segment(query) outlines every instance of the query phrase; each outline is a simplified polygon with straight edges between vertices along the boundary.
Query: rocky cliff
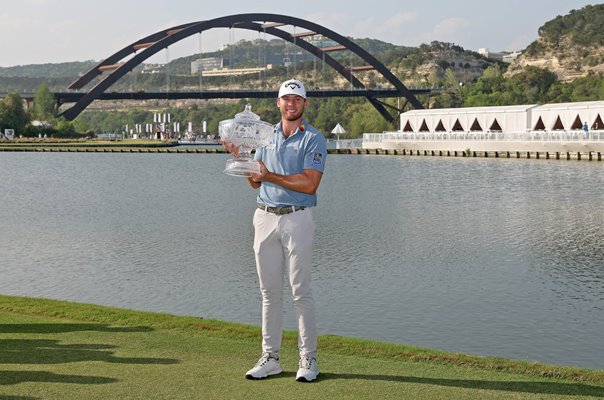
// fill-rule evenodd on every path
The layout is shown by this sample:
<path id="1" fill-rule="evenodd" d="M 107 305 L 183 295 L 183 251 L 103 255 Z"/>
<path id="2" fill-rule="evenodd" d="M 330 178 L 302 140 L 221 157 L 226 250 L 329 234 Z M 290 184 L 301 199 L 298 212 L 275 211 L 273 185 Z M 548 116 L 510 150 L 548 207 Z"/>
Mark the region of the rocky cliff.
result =
<path id="1" fill-rule="evenodd" d="M 521 71 L 527 66 L 533 66 L 549 70 L 557 75 L 559 80 L 566 82 L 585 76 L 591 73 L 604 74 L 604 32 L 602 28 L 604 24 L 604 4 L 589 5 L 579 10 L 572 10 L 566 16 L 559 16 L 543 25 L 539 30 L 539 38 L 528 46 L 526 50 L 509 66 L 506 76 L 511 76 Z"/>

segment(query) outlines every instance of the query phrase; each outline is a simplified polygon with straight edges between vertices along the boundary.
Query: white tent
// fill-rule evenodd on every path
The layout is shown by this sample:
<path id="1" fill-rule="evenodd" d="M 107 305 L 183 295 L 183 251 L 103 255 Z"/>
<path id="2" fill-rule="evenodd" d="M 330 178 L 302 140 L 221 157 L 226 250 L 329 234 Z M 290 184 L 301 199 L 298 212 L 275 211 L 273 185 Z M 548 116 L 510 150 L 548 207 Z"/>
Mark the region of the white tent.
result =
<path id="1" fill-rule="evenodd" d="M 527 112 L 536 105 L 515 105 L 511 106 L 478 107 L 456 108 L 411 110 L 400 115 L 400 131 L 405 132 L 424 133 L 447 132 L 469 132 L 473 131 L 478 132 L 498 131 L 507 132 L 519 131 L 524 132 L 527 128 Z"/>
<path id="2" fill-rule="evenodd" d="M 339 135 L 341 134 L 345 134 L 346 132 L 344 128 L 338 123 L 337 124 L 331 132 L 337 135 L 337 140 L 339 140 Z"/>
<path id="3" fill-rule="evenodd" d="M 589 129 L 593 130 L 600 129 L 604 129 L 602 120 L 604 117 L 604 101 L 587 101 L 583 102 L 545 104 L 531 110 L 530 124 L 529 129 L 534 130 L 544 130 L 548 131 L 555 130 L 581 130 L 584 123 L 587 122 Z"/>
<path id="4" fill-rule="evenodd" d="M 400 132 L 415 133 L 426 133 L 479 132 L 500 131 L 504 133 L 521 133 L 529 131 L 558 131 L 581 130 L 583 124 L 587 122 L 590 130 L 604 130 L 604 101 L 587 101 L 585 102 L 559 103 L 540 105 L 523 105 L 480 107 L 432 109 L 411 110 L 400 115 Z"/>

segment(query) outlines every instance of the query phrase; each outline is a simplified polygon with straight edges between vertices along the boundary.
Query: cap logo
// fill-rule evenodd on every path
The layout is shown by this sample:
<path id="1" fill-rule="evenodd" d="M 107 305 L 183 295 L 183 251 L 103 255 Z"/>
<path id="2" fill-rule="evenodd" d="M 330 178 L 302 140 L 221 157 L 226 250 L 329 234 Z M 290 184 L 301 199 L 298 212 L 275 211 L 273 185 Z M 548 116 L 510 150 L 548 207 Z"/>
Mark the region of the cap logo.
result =
<path id="1" fill-rule="evenodd" d="M 288 82 L 284 84 L 284 86 L 291 89 L 291 90 L 295 90 L 296 88 L 300 89 L 301 87 L 298 83 L 291 81 L 293 82 Z"/>

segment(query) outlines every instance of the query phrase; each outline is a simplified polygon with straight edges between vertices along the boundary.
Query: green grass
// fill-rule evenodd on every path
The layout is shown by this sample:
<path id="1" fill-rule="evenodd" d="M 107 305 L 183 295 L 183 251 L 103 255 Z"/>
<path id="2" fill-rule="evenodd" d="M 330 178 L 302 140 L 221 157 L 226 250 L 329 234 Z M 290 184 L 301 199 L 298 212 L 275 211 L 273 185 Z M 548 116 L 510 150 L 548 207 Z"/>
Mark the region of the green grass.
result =
<path id="1" fill-rule="evenodd" d="M 337 336 L 321 336 L 319 340 L 319 364 L 321 373 L 317 382 L 310 384 L 297 383 L 294 378 L 297 365 L 295 332 L 286 332 L 282 356 L 283 374 L 261 381 L 245 381 L 244 374 L 254 363 L 260 354 L 260 335 L 258 327 L 190 317 L 183 317 L 40 299 L 0 296 L 0 399 L 331 399 L 571 399 L 604 398 L 604 371 L 563 367 L 495 358 L 474 356 Z"/>

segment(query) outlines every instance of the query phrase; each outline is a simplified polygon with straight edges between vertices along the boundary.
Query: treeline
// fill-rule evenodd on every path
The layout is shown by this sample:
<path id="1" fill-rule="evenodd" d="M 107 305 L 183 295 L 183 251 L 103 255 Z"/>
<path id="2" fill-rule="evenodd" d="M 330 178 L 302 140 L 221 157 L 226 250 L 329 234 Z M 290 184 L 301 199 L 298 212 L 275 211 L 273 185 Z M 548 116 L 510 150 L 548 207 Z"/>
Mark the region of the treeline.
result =
<path id="1" fill-rule="evenodd" d="M 559 81 L 553 72 L 535 67 L 529 67 L 509 78 L 504 75 L 505 70 L 496 65 L 487 68 L 479 79 L 461 86 L 457 77 L 451 70 L 447 70 L 441 80 L 436 83 L 447 89 L 429 99 L 419 99 L 427 106 L 434 108 L 490 106 L 522 104 L 535 104 L 599 100 L 604 99 L 604 77 L 595 73 L 568 83 Z M 79 135 L 93 136 L 100 133 L 123 132 L 127 125 L 153 123 L 153 111 L 134 108 L 127 111 L 85 111 L 72 123 L 57 117 L 57 112 L 52 95 L 44 83 L 38 89 L 31 109 L 25 111 L 21 97 L 14 93 L 0 102 L 0 131 L 10 127 L 20 134 L 31 136 L 46 133 L 50 135 L 71 137 Z M 367 100 L 360 98 L 310 98 L 306 114 L 310 122 L 328 136 L 338 122 L 347 130 L 347 137 L 356 138 L 365 133 L 392 131 L 399 128 L 397 123 L 391 124 L 385 121 Z M 173 121 L 180 122 L 183 128 L 191 121 L 196 132 L 201 131 L 201 125 L 204 120 L 210 133 L 217 133 L 219 121 L 232 118 L 237 113 L 243 110 L 246 100 L 242 100 L 237 103 L 222 104 L 214 102 L 208 102 L 183 108 L 168 105 L 156 107 L 156 112 L 171 113 Z M 279 116 L 274 99 L 249 100 L 253 109 L 264 121 L 277 122 Z M 386 102 L 396 108 L 397 99 L 387 99 Z M 34 120 L 43 121 L 42 127 L 31 125 Z"/>
<path id="2" fill-rule="evenodd" d="M 29 110 L 25 109 L 23 98 L 18 93 L 9 93 L 5 98 L 0 101 L 0 138 L 3 138 L 6 129 L 13 129 L 16 136 L 34 137 L 40 135 L 67 138 L 71 138 L 83 136 L 83 131 L 87 130 L 87 126 L 83 126 L 78 122 L 70 122 L 57 116 L 56 106 L 54 97 L 46 84 L 41 84 L 37 89 L 33 105 Z"/>
<path id="3" fill-rule="evenodd" d="M 435 98 L 432 106 L 437 108 L 456 107 L 498 106 L 503 105 L 556 103 L 600 100 L 604 98 L 604 76 L 597 74 L 590 74 L 567 83 L 559 81 L 556 75 L 548 70 L 530 66 L 509 78 L 504 77 L 504 70 L 497 66 L 493 66 L 486 69 L 481 78 L 476 81 L 454 88 L 456 78 L 446 73 L 443 84 L 451 89 Z"/>
<path id="4" fill-rule="evenodd" d="M 219 51 L 204 52 L 202 47 L 198 53 L 172 60 L 165 67 L 164 71 L 172 75 L 191 75 L 191 62 L 197 59 L 213 57 L 222 58 L 227 66 L 233 68 L 240 68 L 257 67 L 267 60 L 279 60 L 278 64 L 282 64 L 285 57 L 293 57 L 294 53 L 305 53 L 306 58 L 313 58 L 298 47 L 279 39 L 258 39 L 253 41 L 243 40 L 228 45 Z M 11 90 L 20 91 L 33 91 L 43 81 L 53 90 L 59 90 L 63 89 L 80 75 L 94 67 L 99 61 L 88 60 L 90 61 L 20 65 L 8 67 L 0 67 L 0 87 L 11 87 Z M 403 57 L 414 49 L 395 45 L 375 39 L 351 39 L 371 54 L 380 55 L 387 53 Z M 141 74 L 144 65 L 139 65 L 134 70 L 137 76 L 137 80 L 143 83 L 147 80 L 153 80 L 157 74 Z M 339 55 L 332 55 L 335 59 L 351 61 L 350 55 Z M 32 81 L 38 84 L 32 88 Z M 151 81 L 147 86 L 153 86 Z M 194 74 L 193 78 L 198 78 Z"/>
<path id="5" fill-rule="evenodd" d="M 348 137 L 361 137 L 364 132 L 379 132 L 398 129 L 395 125 L 385 121 L 365 99 L 354 99 L 331 98 L 329 99 L 309 99 L 306 115 L 310 123 L 322 131 L 327 136 L 338 122 L 347 128 Z M 191 121 L 194 131 L 201 132 L 203 121 L 206 122 L 208 134 L 218 134 L 218 124 L 221 120 L 230 119 L 243 110 L 246 103 L 252 104 L 252 111 L 268 122 L 275 123 L 279 121 L 279 113 L 274 100 L 260 99 L 255 99 L 250 101 L 242 100 L 236 103 L 226 104 L 208 103 L 201 105 L 195 105 L 185 108 L 164 107 L 160 112 L 171 114 L 171 122 L 180 122 L 182 131 Z M 135 123 L 143 126 L 154 121 L 154 112 L 140 109 L 133 109 L 128 111 L 85 111 L 76 120 L 78 126 L 84 127 L 89 134 L 105 132 L 123 132 L 127 124 L 130 129 Z"/>
<path id="6" fill-rule="evenodd" d="M 34 93 L 40 85 L 44 84 L 55 91 L 67 91 L 65 88 L 75 79 L 66 77 L 58 78 L 36 77 L 23 76 L 15 77 L 6 77 L 0 76 L 0 87 L 3 92 L 30 93 Z"/>
<path id="7" fill-rule="evenodd" d="M 11 66 L 13 67 L 0 67 L 0 77 L 12 77 L 16 78 L 20 77 L 37 78 L 43 78 L 47 79 L 52 78 L 63 78 L 72 79 L 80 74 L 96 65 L 96 61 L 92 61 L 54 63 L 38 64 Z"/>

